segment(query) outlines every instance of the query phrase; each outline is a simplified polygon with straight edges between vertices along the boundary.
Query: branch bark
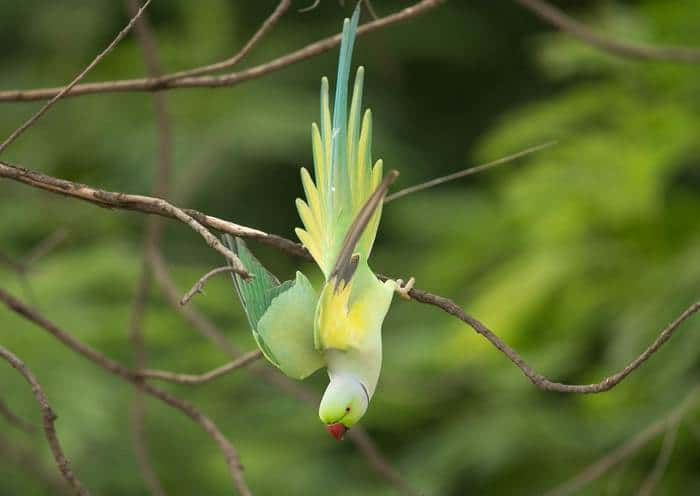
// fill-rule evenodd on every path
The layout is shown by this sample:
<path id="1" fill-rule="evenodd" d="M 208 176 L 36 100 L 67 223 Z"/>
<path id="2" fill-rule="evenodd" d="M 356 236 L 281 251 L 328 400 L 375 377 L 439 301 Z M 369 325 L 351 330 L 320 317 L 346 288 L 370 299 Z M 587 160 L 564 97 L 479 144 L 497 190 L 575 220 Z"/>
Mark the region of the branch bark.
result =
<path id="1" fill-rule="evenodd" d="M 685 320 L 689 318 L 700 309 L 700 301 L 693 303 L 663 330 L 652 344 L 620 371 L 594 384 L 576 385 L 565 384 L 552 381 L 532 369 L 519 354 L 505 343 L 486 326 L 475 318 L 469 315 L 451 299 L 414 288 L 409 293 L 413 300 L 437 307 L 461 320 L 486 339 L 518 367 L 527 378 L 540 389 L 568 393 L 597 393 L 606 391 L 614 387 L 640 366 L 665 344 Z M 170 212 L 177 207 L 162 209 L 163 200 L 139 195 L 131 195 L 97 190 L 88 186 L 54 178 L 39 173 L 0 162 L 0 177 L 7 177 L 38 188 L 82 199 L 103 206 L 133 210 L 177 218 Z M 309 260 L 312 258 L 307 250 L 300 245 L 288 239 L 236 224 L 192 210 L 186 210 L 208 227 L 239 236 L 258 240 L 293 255 Z"/>
<path id="2" fill-rule="evenodd" d="M 200 76 L 171 79 L 173 74 L 155 78 L 129 79 L 77 85 L 67 92 L 65 87 L 45 88 L 30 90 L 9 90 L 0 92 L 0 101 L 23 101 L 42 100 L 54 97 L 58 93 L 64 91 L 66 96 L 76 96 L 95 93 L 116 92 L 142 92 L 170 90 L 175 88 L 230 87 L 252 79 L 256 79 L 325 52 L 339 44 L 342 35 L 338 34 L 318 41 L 296 51 L 287 54 L 268 62 L 247 69 L 218 76 Z M 358 36 L 404 21 L 423 13 L 439 5 L 445 0 L 423 0 L 400 11 L 377 20 L 363 24 L 357 31 Z"/>
<path id="3" fill-rule="evenodd" d="M 240 235 L 244 232 L 255 234 L 252 229 L 242 227 L 214 217 L 207 216 L 194 210 L 185 211 L 173 205 L 161 198 L 106 191 L 82 184 L 51 177 L 41 173 L 0 161 L 0 177 L 6 177 L 47 191 L 84 200 L 103 207 L 139 211 L 176 219 L 188 225 L 203 238 L 208 245 L 220 253 L 230 261 L 239 274 L 246 278 L 251 277 L 234 253 L 223 245 L 206 227 L 210 227 L 222 231 Z M 258 232 L 264 237 L 266 233 Z"/>
<path id="4" fill-rule="evenodd" d="M 146 0 L 142 7 L 134 15 L 124 29 L 122 29 L 108 46 L 100 53 L 66 86 L 61 89 L 43 106 L 34 115 L 18 128 L 0 144 L 0 154 L 24 132 L 33 125 L 59 100 L 68 93 L 108 54 L 114 49 L 117 45 L 129 32 L 135 23 L 149 5 L 152 0 Z"/>
<path id="5" fill-rule="evenodd" d="M 611 451 L 594 463 L 590 465 L 573 478 L 547 492 L 544 496 L 566 496 L 577 493 L 584 487 L 601 477 L 610 470 L 631 456 L 635 454 L 642 448 L 673 425 L 678 423 L 689 410 L 697 401 L 700 396 L 700 385 L 695 385 L 682 401 L 667 413 L 664 417 L 653 422 L 622 445 Z"/>
<path id="6" fill-rule="evenodd" d="M 245 354 L 238 358 L 222 366 L 202 374 L 182 374 L 159 370 L 140 370 L 137 375 L 149 379 L 157 379 L 182 384 L 187 384 L 192 385 L 205 383 L 210 381 L 237 369 L 244 367 L 260 358 L 262 354 L 260 350 L 255 350 Z"/>
<path id="7" fill-rule="evenodd" d="M 572 18 L 556 7 L 543 0 L 513 0 L 524 8 L 532 12 L 546 22 L 571 35 L 583 42 L 608 53 L 618 56 L 635 59 L 679 62 L 686 63 L 700 63 L 700 50 L 691 48 L 668 46 L 657 46 L 645 44 L 635 44 L 616 40 L 601 34 L 597 33 L 585 25 Z"/>
<path id="8" fill-rule="evenodd" d="M 34 395 L 39 405 L 42 415 L 44 432 L 53 455 L 59 470 L 65 479 L 79 496 L 89 496 L 89 492 L 82 484 L 69 467 L 69 463 L 62 449 L 55 430 L 54 423 L 57 417 L 52 409 L 44 392 L 36 378 L 26 365 L 15 355 L 4 347 L 0 346 L 0 356 L 19 372 L 29 384 Z"/>
<path id="9" fill-rule="evenodd" d="M 230 442 L 218 428 L 214 422 L 202 413 L 191 404 L 147 383 L 143 383 L 138 373 L 109 358 L 78 340 L 47 319 L 37 311 L 27 306 L 0 288 L 0 300 L 10 309 L 49 333 L 66 346 L 117 377 L 135 384 L 141 383 L 144 392 L 177 409 L 200 425 L 218 445 L 224 456 L 231 476 L 235 486 L 242 496 L 250 496 L 251 493 L 243 477 L 243 470 L 238 453 Z"/>

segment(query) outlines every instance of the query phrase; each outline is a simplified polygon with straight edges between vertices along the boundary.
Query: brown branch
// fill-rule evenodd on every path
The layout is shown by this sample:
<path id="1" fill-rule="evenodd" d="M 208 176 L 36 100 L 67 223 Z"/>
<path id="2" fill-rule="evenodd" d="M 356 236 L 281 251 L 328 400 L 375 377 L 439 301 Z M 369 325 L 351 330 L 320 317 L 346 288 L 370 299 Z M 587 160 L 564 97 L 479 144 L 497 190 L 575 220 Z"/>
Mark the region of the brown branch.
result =
<path id="1" fill-rule="evenodd" d="M 192 305 L 184 306 L 179 305 L 181 291 L 174 284 L 161 253 L 156 250 L 152 250 L 149 255 L 154 277 L 172 308 L 182 315 L 195 329 L 208 339 L 215 343 L 219 348 L 233 358 L 241 356 L 240 351 L 236 349 L 219 328 L 205 316 L 199 312 Z M 348 439 L 353 442 L 372 470 L 383 479 L 397 488 L 404 494 L 413 495 L 417 494 L 382 455 L 371 438 L 361 426 L 355 426 L 348 434 Z M 263 365 L 258 366 L 254 364 L 246 370 L 283 391 L 296 399 L 316 408 L 320 399 L 319 395 L 297 381 L 293 381 L 275 370 Z M 305 250 L 278 248 L 293 254 L 310 257 Z M 288 240 L 284 240 L 288 245 L 283 244 L 278 246 L 296 245 Z"/>
<path id="2" fill-rule="evenodd" d="M 584 385 L 571 385 L 554 382 L 533 370 L 516 351 L 511 348 L 482 323 L 468 314 L 453 301 L 448 298 L 414 288 L 408 293 L 416 301 L 435 306 L 463 321 L 484 337 L 496 348 L 510 359 L 534 385 L 544 390 L 571 393 L 597 393 L 609 390 L 617 385 L 642 364 L 665 344 L 682 323 L 700 309 L 700 301 L 691 305 L 662 331 L 653 343 L 643 352 L 620 371 L 597 383 Z M 99 205 L 132 210 L 172 217 L 170 210 L 161 208 L 163 200 L 139 195 L 132 195 L 97 190 L 88 186 L 57 179 L 39 173 L 0 162 L 0 177 L 8 177 L 42 189 L 86 200 Z M 192 210 L 185 210 L 208 227 L 239 236 L 256 239 L 291 254 L 310 260 L 309 252 L 298 244 L 288 239 L 236 224 Z"/>
<path id="3" fill-rule="evenodd" d="M 9 178 L 51 192 L 84 200 L 103 207 L 139 211 L 176 219 L 188 225 L 204 239 L 207 244 L 227 258 L 243 277 L 250 277 L 235 254 L 221 243 L 206 227 L 211 227 L 222 231 L 240 235 L 244 232 L 252 233 L 254 231 L 214 217 L 210 217 L 193 210 L 183 210 L 160 198 L 107 191 L 98 189 L 82 184 L 55 178 L 24 168 L 0 161 L 0 177 Z M 262 236 L 266 234 L 258 231 Z"/>
<path id="4" fill-rule="evenodd" d="M 140 382 L 134 385 L 134 394 L 130 405 L 129 420 L 132 444 L 140 472 L 151 494 L 157 496 L 165 496 L 165 492 L 153 466 L 146 441 L 145 428 L 145 418 L 146 414 L 144 396 Z M 147 356 L 144 345 L 143 326 L 143 321 L 150 284 L 150 272 L 144 259 L 133 301 L 129 329 L 129 339 L 134 351 L 134 362 L 136 370 L 143 370 L 147 365 Z"/>
<path id="5" fill-rule="evenodd" d="M 681 324 L 700 309 L 700 301 L 694 303 L 687 308 L 673 321 L 666 326 L 650 346 L 621 370 L 597 383 L 582 385 L 573 385 L 554 382 L 533 370 L 522 358 L 518 353 L 506 344 L 480 321 L 469 315 L 452 300 L 417 289 L 412 289 L 409 294 L 413 300 L 435 306 L 460 319 L 489 341 L 498 350 L 511 360 L 534 385 L 543 390 L 567 393 L 598 393 L 610 390 L 625 379 L 628 375 L 638 368 L 668 341 Z"/>
<path id="6" fill-rule="evenodd" d="M 174 73 L 158 78 L 163 81 L 168 81 L 205 74 L 218 71 L 229 68 L 238 64 L 273 27 L 289 8 L 291 4 L 291 0 L 282 0 L 275 9 L 248 41 L 238 52 L 228 59 L 208 65 Z"/>
<path id="7" fill-rule="evenodd" d="M 680 423 L 682 419 L 679 417 L 668 423 L 661 449 L 651 472 L 645 480 L 638 493 L 638 496 L 652 496 L 656 487 L 661 480 L 667 468 L 675 446 Z"/>
<path id="8" fill-rule="evenodd" d="M 112 374 L 134 384 L 143 382 L 138 373 L 131 370 L 78 340 L 44 317 L 37 311 L 27 306 L 0 288 L 0 300 L 10 309 L 38 326 L 52 335 L 62 343 L 71 349 Z M 237 489 L 241 495 L 246 496 L 252 495 L 244 480 L 240 459 L 234 447 L 218 428 L 214 422 L 198 410 L 191 404 L 147 383 L 142 383 L 142 389 L 148 394 L 179 410 L 193 420 L 203 428 L 217 444 L 222 452 L 229 468 L 229 472 Z"/>
<path id="9" fill-rule="evenodd" d="M 49 471 L 43 462 L 43 459 L 32 449 L 10 440 L 0 435 L 0 459 L 4 462 L 13 461 L 18 468 L 22 470 L 34 480 L 40 479 L 41 483 L 45 486 L 46 494 L 67 494 L 68 490 L 67 486 L 63 479 L 56 476 L 53 470 Z"/>
<path id="10" fill-rule="evenodd" d="M 147 253 L 151 245 L 157 246 L 162 236 L 162 219 L 158 217 L 148 217 L 146 224 L 141 271 L 133 302 L 129 333 L 130 341 L 134 350 L 136 370 L 144 370 L 147 366 L 147 355 L 144 342 L 143 320 L 151 283 L 151 275 L 148 263 Z M 136 457 L 139 470 L 151 494 L 157 496 L 165 496 L 166 493 L 153 466 L 146 438 L 146 414 L 145 395 L 141 383 L 135 384 L 134 393 L 130 406 L 130 427 L 132 444 Z M 168 195 L 172 165 L 172 131 L 165 93 L 154 93 L 152 98 L 158 133 L 158 155 L 155 170 L 155 179 L 151 190 L 154 196 L 164 197 Z M 150 77 L 156 77 L 162 74 L 156 40 L 147 17 L 143 16 L 135 25 L 135 33 L 141 49 L 147 72 Z M 132 15 L 138 10 L 138 0 L 126 0 L 125 5 L 128 12 Z"/>
<path id="11" fill-rule="evenodd" d="M 636 44 L 619 41 L 597 33 L 588 27 L 572 18 L 556 7 L 543 0 L 513 0 L 518 4 L 529 10 L 548 23 L 563 31 L 568 33 L 583 42 L 614 55 L 636 59 L 670 61 L 688 63 L 700 63 L 700 50 L 692 48 L 668 46 L 657 46 L 645 44 Z"/>
<path id="12" fill-rule="evenodd" d="M 237 369 L 244 367 L 260 358 L 262 354 L 260 350 L 255 350 L 245 354 L 238 358 L 222 366 L 202 374 L 183 374 L 159 370 L 152 370 L 148 369 L 139 371 L 138 375 L 145 378 L 162 380 L 182 384 L 201 384 L 210 381 Z"/>
<path id="13" fill-rule="evenodd" d="M 33 125 L 59 100 L 65 95 L 69 93 L 103 58 L 113 50 L 116 46 L 128 33 L 152 0 L 147 0 L 144 4 L 130 20 L 126 27 L 122 29 L 109 45 L 100 53 L 66 86 L 58 92 L 28 120 L 18 128 L 6 139 L 0 145 L 0 154 L 4 150 L 24 132 Z"/>
<path id="14" fill-rule="evenodd" d="M 0 399 L 0 415 L 4 417 L 9 423 L 28 434 L 34 433 L 35 429 L 33 425 L 17 415 L 12 411 L 2 399 Z"/>
<path id="15" fill-rule="evenodd" d="M 85 488 L 71 470 L 68 461 L 63 452 L 55 430 L 54 423 L 57 417 L 49 405 L 48 400 L 36 378 L 24 363 L 16 356 L 4 347 L 0 346 L 0 356 L 4 359 L 24 377 L 31 387 L 32 392 L 38 403 L 42 414 L 44 433 L 59 470 L 65 479 L 75 491 L 75 493 L 81 496 L 85 496 L 89 495 L 89 491 Z"/>
<path id="16" fill-rule="evenodd" d="M 23 258 L 21 263 L 24 267 L 26 271 L 41 258 L 45 256 L 63 242 L 68 237 L 68 233 L 64 228 L 59 228 L 40 241 L 37 245 L 35 245 L 27 255 Z"/>
<path id="17" fill-rule="evenodd" d="M 598 479 L 610 470 L 634 454 L 662 433 L 668 430 L 669 426 L 678 423 L 694 404 L 700 396 L 700 386 L 696 385 L 683 399 L 680 403 L 668 412 L 664 417 L 653 422 L 625 443 L 613 450 L 568 481 L 547 492 L 544 496 L 567 496 L 578 492 L 584 487 Z"/>
<path id="18" fill-rule="evenodd" d="M 340 44 L 341 35 L 339 34 L 318 41 L 296 51 L 289 53 L 278 58 L 251 68 L 218 76 L 203 76 L 168 79 L 169 75 L 156 78 L 128 79 L 76 85 L 65 96 L 75 96 L 96 93 L 138 91 L 160 91 L 178 88 L 227 87 L 236 85 L 249 80 L 258 78 L 323 53 Z M 364 24 L 358 28 L 357 34 L 362 35 L 414 17 L 435 7 L 445 0 L 422 0 L 417 3 L 398 12 Z M 9 90 L 0 92 L 0 101 L 20 101 L 43 100 L 52 97 L 66 88 L 59 87 L 28 90 Z"/>
<path id="19" fill-rule="evenodd" d="M 232 267 L 228 266 L 224 266 L 213 269 L 202 276 L 184 296 L 180 299 L 180 305 L 184 306 L 197 294 L 202 294 L 204 286 L 210 278 L 222 273 L 230 273 L 235 271 Z"/>
<path id="20" fill-rule="evenodd" d="M 443 176 L 400 190 L 387 196 L 384 201 L 385 204 L 410 194 L 437 186 L 453 180 L 473 175 L 495 167 L 532 153 L 536 152 L 554 145 L 558 141 L 551 141 L 534 146 L 528 148 L 504 157 L 494 160 L 493 161 Z"/>

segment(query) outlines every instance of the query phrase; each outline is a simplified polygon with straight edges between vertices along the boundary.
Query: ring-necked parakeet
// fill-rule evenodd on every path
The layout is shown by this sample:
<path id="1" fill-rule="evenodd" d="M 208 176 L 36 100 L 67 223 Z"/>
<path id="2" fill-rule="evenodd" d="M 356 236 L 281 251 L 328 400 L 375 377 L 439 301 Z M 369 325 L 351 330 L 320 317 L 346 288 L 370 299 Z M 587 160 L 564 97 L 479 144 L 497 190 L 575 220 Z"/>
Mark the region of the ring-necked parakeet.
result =
<path id="1" fill-rule="evenodd" d="M 329 114 L 329 82 L 324 76 L 321 87 L 321 125 L 312 124 L 312 143 L 315 179 L 302 167 L 301 176 L 306 201 L 297 198 L 296 205 L 305 229 L 295 229 L 298 237 L 311 254 L 325 276 L 325 283 L 318 294 L 303 273 L 297 272 L 295 279 L 281 283 L 261 265 L 240 239 L 225 238 L 229 248 L 236 252 L 244 266 L 254 277 L 247 281 L 234 273 L 234 284 L 246 313 L 256 341 L 266 358 L 288 376 L 301 380 L 322 367 L 326 366 L 330 381 L 321 401 L 318 415 L 335 439 L 341 439 L 346 430 L 362 418 L 375 391 L 380 372 L 382 356 L 381 327 L 396 290 L 406 296 L 409 287 L 403 287 L 400 281 L 381 282 L 370 269 L 368 260 L 380 220 L 382 201 L 388 187 L 399 173 L 391 170 L 382 181 L 382 161 L 371 162 L 371 113 L 368 109 L 361 118 L 361 105 L 364 69 L 357 69 L 349 116 L 347 112 L 348 82 L 352 50 L 359 17 L 359 4 L 351 20 L 344 19 L 333 114 Z"/>

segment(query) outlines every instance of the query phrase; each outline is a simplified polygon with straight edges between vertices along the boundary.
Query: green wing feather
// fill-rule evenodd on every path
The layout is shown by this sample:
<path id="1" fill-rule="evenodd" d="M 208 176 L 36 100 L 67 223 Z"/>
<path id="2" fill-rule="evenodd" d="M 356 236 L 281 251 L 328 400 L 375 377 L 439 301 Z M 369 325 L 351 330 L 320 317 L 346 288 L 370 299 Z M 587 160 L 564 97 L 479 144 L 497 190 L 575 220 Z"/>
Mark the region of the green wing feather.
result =
<path id="1" fill-rule="evenodd" d="M 233 274 L 234 285 L 251 327 L 256 342 L 266 358 L 288 376 L 299 379 L 307 376 L 324 365 L 322 355 L 316 351 L 314 344 L 314 318 L 318 297 L 308 279 L 298 271 L 295 279 L 282 283 L 261 264 L 250 251 L 242 240 L 225 235 L 224 242 L 230 249 L 236 253 L 244 266 L 254 277 L 247 281 L 237 274 Z"/>
<path id="2" fill-rule="evenodd" d="M 364 70 L 361 66 L 357 71 L 349 115 L 347 111 L 348 83 L 353 45 L 359 17 L 357 8 L 351 20 L 346 19 L 344 23 L 338 68 L 337 84 L 332 118 L 330 113 L 328 80 L 324 76 L 321 87 L 321 125 L 312 124 L 312 143 L 315 183 L 306 169 L 302 168 L 301 174 L 306 200 L 297 199 L 297 208 L 305 229 L 296 228 L 297 236 L 308 249 L 328 280 L 335 264 L 345 236 L 354 218 L 382 180 L 382 164 L 381 159 L 372 167 L 371 148 L 372 115 L 368 109 L 361 119 Z M 381 205 L 374 213 L 356 247 L 356 251 L 366 260 L 369 256 L 376 234 L 381 214 Z"/>

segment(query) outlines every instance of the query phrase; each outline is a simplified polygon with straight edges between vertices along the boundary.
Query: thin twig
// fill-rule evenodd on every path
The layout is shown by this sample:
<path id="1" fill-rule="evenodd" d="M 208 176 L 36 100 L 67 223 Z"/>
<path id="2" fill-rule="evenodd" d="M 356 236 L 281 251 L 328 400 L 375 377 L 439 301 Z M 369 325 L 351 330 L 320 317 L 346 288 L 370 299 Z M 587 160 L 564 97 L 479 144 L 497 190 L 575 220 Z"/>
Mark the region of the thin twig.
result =
<path id="1" fill-rule="evenodd" d="M 149 254 L 155 279 L 163 292 L 171 307 L 184 317 L 193 327 L 197 331 L 210 340 L 231 357 L 236 358 L 242 355 L 225 336 L 223 332 L 208 318 L 196 310 L 193 305 L 183 306 L 179 304 L 181 291 L 174 284 L 161 253 L 153 249 Z M 348 434 L 348 439 L 353 442 L 372 470 L 383 479 L 394 486 L 404 494 L 413 495 L 417 494 L 391 465 L 389 461 L 383 456 L 371 438 L 361 426 L 355 426 Z M 318 394 L 296 381 L 291 380 L 277 371 L 261 364 L 257 366 L 254 364 L 246 370 L 302 402 L 316 408 L 320 399 Z M 291 249 L 289 253 L 300 254 L 310 256 L 305 250 Z M 284 240 L 289 244 L 294 245 L 290 240 Z"/>
<path id="2" fill-rule="evenodd" d="M 4 417 L 9 423 L 28 434 L 34 433 L 35 428 L 32 424 L 15 414 L 1 398 L 0 401 L 0 415 Z"/>
<path id="3" fill-rule="evenodd" d="M 69 232 L 65 229 L 59 228 L 40 241 L 37 245 L 34 246 L 31 250 L 22 260 L 22 264 L 27 271 L 28 269 L 41 258 L 53 250 L 67 238 Z"/>
<path id="4" fill-rule="evenodd" d="M 89 495 L 89 491 L 85 488 L 69 467 L 69 463 L 63 452 L 55 430 L 54 423 L 57 417 L 49 405 L 48 400 L 36 378 L 24 363 L 15 355 L 4 347 L 0 346 L 0 356 L 4 359 L 24 377 L 31 387 L 32 392 L 38 402 L 42 415 L 44 432 L 53 455 L 59 470 L 65 479 L 71 486 L 79 496 L 85 496 Z"/>
<path id="5" fill-rule="evenodd" d="M 52 192 L 85 200 L 103 207 L 107 207 L 142 211 L 176 219 L 188 225 L 202 237 L 208 245 L 220 253 L 232 263 L 242 277 L 249 278 L 250 274 L 246 271 L 236 255 L 222 244 L 204 225 L 232 234 L 255 231 L 248 228 L 240 228 L 234 224 L 212 217 L 206 216 L 194 210 L 185 211 L 160 198 L 107 191 L 94 188 L 81 184 L 55 178 L 27 169 L 9 164 L 5 162 L 0 162 L 0 177 L 5 177 Z"/>
<path id="6" fill-rule="evenodd" d="M 603 379 L 599 383 L 580 385 L 573 385 L 554 382 L 533 370 L 522 358 L 518 353 L 506 344 L 480 321 L 469 315 L 452 300 L 414 288 L 409 293 L 412 300 L 435 306 L 463 321 L 485 338 L 497 349 L 513 362 L 534 385 L 543 390 L 567 393 L 598 393 L 610 390 L 621 382 L 631 373 L 639 367 L 666 343 L 685 320 L 689 318 L 700 309 L 700 301 L 693 303 L 663 329 L 653 343 L 620 371 Z"/>
<path id="7" fill-rule="evenodd" d="M 17 468 L 21 469 L 34 480 L 40 480 L 46 490 L 46 494 L 57 495 L 68 494 L 68 487 L 64 480 L 55 475 L 54 469 L 49 470 L 45 465 L 42 458 L 31 448 L 26 447 L 16 442 L 11 441 L 0 434 L 0 458 L 5 465 L 9 461 L 13 461 Z"/>
<path id="8" fill-rule="evenodd" d="M 86 344 L 78 340 L 55 324 L 47 319 L 36 310 L 29 307 L 0 288 L 0 300 L 10 309 L 49 333 L 69 348 L 116 376 L 133 383 L 143 382 L 138 373 L 109 358 Z M 212 420 L 196 409 L 193 405 L 145 382 L 142 385 L 144 391 L 148 394 L 179 410 L 193 420 L 203 428 L 217 444 L 222 452 L 227 463 L 231 477 L 237 489 L 242 496 L 252 495 L 244 480 L 242 467 L 237 451 Z"/>
<path id="9" fill-rule="evenodd" d="M 482 323 L 468 314 L 453 301 L 448 298 L 414 288 L 409 293 L 413 300 L 435 306 L 463 321 L 484 337 L 497 349 L 509 358 L 533 384 L 544 390 L 571 393 L 597 393 L 609 390 L 617 385 L 664 345 L 683 322 L 700 309 L 700 301 L 692 304 L 680 315 L 664 329 L 650 346 L 620 371 L 595 384 L 579 385 L 571 385 L 554 382 L 534 371 L 515 350 L 511 348 Z M 86 200 L 99 205 L 132 210 L 178 218 L 171 211 L 176 208 L 171 205 L 169 210 L 162 207 L 163 200 L 144 196 L 102 191 L 83 185 L 50 177 L 39 173 L 0 162 L 0 177 L 7 177 L 38 188 Z M 269 235 L 260 231 L 236 224 L 192 210 L 185 210 L 193 217 L 210 227 L 239 236 L 258 240 L 291 254 L 308 260 L 312 259 L 307 250 L 297 243 L 277 235 Z M 188 307 L 179 307 L 184 310 Z"/>
<path id="10" fill-rule="evenodd" d="M 65 95 L 69 93 L 106 55 L 110 53 L 132 28 L 134 24 L 151 2 L 151 0 L 147 0 L 144 4 L 126 26 L 118 34 L 108 46 L 99 54 L 66 86 L 58 92 L 38 111 L 29 119 L 12 133 L 0 146 L 0 154 L 4 150 L 25 131 L 33 125 L 59 100 Z"/>
<path id="11" fill-rule="evenodd" d="M 203 293 L 203 289 L 206 282 L 212 277 L 222 273 L 230 273 L 235 271 L 232 267 L 228 266 L 224 266 L 213 269 L 202 276 L 193 286 L 182 298 L 180 301 L 180 305 L 185 306 L 194 296 L 194 295 Z"/>
<path id="12" fill-rule="evenodd" d="M 242 368 L 260 358 L 263 354 L 258 350 L 254 350 L 243 355 L 239 358 L 228 363 L 222 366 L 202 374 L 184 374 L 158 370 L 152 370 L 148 369 L 138 371 L 139 376 L 149 379 L 155 379 L 189 385 L 200 384 L 210 381 L 237 369 Z"/>
<path id="13" fill-rule="evenodd" d="M 638 493 L 638 496 L 652 496 L 656 487 L 661 480 L 668 466 L 675 445 L 680 424 L 681 418 L 678 418 L 668 423 L 662 446 L 654 466 L 651 472 L 645 480 Z"/>
<path id="14" fill-rule="evenodd" d="M 132 308 L 129 332 L 130 341 L 134 350 L 135 366 L 138 371 L 147 368 L 147 355 L 144 342 L 143 317 L 146 309 L 148 296 L 151 284 L 151 275 L 147 255 L 150 245 L 159 245 L 162 235 L 163 226 L 161 217 L 149 217 L 146 222 L 141 270 Z M 146 407 L 142 383 L 135 384 L 134 393 L 130 406 L 130 427 L 132 443 L 140 472 L 152 496 L 165 496 L 166 493 L 152 463 L 146 436 Z M 158 133 L 158 154 L 155 170 L 155 178 L 151 190 L 155 197 L 168 197 L 172 164 L 172 131 L 165 93 L 154 93 L 152 98 Z M 145 14 L 135 25 L 135 33 L 141 49 L 147 72 L 150 77 L 156 77 L 162 74 L 156 40 Z M 125 0 L 125 7 L 131 15 L 138 10 L 138 0 Z"/>
<path id="15" fill-rule="evenodd" d="M 561 30 L 567 32 L 581 41 L 611 54 L 634 59 L 670 61 L 688 63 L 700 63 L 700 50 L 692 48 L 668 46 L 659 46 L 644 44 L 635 44 L 619 41 L 597 33 L 588 27 L 572 18 L 556 7 L 543 0 L 513 0 L 518 4 L 534 13 L 542 19 Z"/>
<path id="16" fill-rule="evenodd" d="M 249 80 L 258 78 L 323 53 L 340 44 L 341 35 L 337 34 L 310 44 L 305 47 L 265 63 L 247 69 L 218 76 L 199 76 L 168 80 L 169 75 L 158 78 L 128 79 L 76 85 L 65 96 L 75 96 L 95 93 L 141 91 L 162 91 L 176 88 L 227 87 L 236 85 Z M 398 12 L 364 24 L 358 28 L 357 35 L 362 35 L 411 18 L 423 13 L 439 5 L 445 0 L 423 0 Z M 52 97 L 65 89 L 61 87 L 29 90 L 9 90 L 0 92 L 0 101 L 20 101 L 43 100 Z"/>
<path id="17" fill-rule="evenodd" d="M 238 52 L 228 59 L 213 64 L 169 74 L 159 78 L 161 81 L 168 81 L 205 74 L 233 67 L 246 57 L 255 46 L 273 27 L 289 8 L 291 4 L 291 0 L 282 0 L 275 9 L 248 41 Z"/>
<path id="18" fill-rule="evenodd" d="M 566 496 L 577 493 L 584 487 L 601 477 L 610 470 L 634 454 L 662 433 L 667 430 L 669 425 L 679 422 L 700 397 L 700 386 L 695 385 L 682 401 L 667 413 L 664 417 L 653 422 L 629 440 L 587 467 L 573 478 L 547 492 L 544 496 Z"/>
<path id="19" fill-rule="evenodd" d="M 484 164 L 476 166 L 470 168 L 433 179 L 398 191 L 387 196 L 384 201 L 385 204 L 407 195 L 427 189 L 457 179 L 469 176 L 487 170 L 529 154 L 536 152 L 554 145 L 558 141 L 551 141 L 531 147 Z"/>

